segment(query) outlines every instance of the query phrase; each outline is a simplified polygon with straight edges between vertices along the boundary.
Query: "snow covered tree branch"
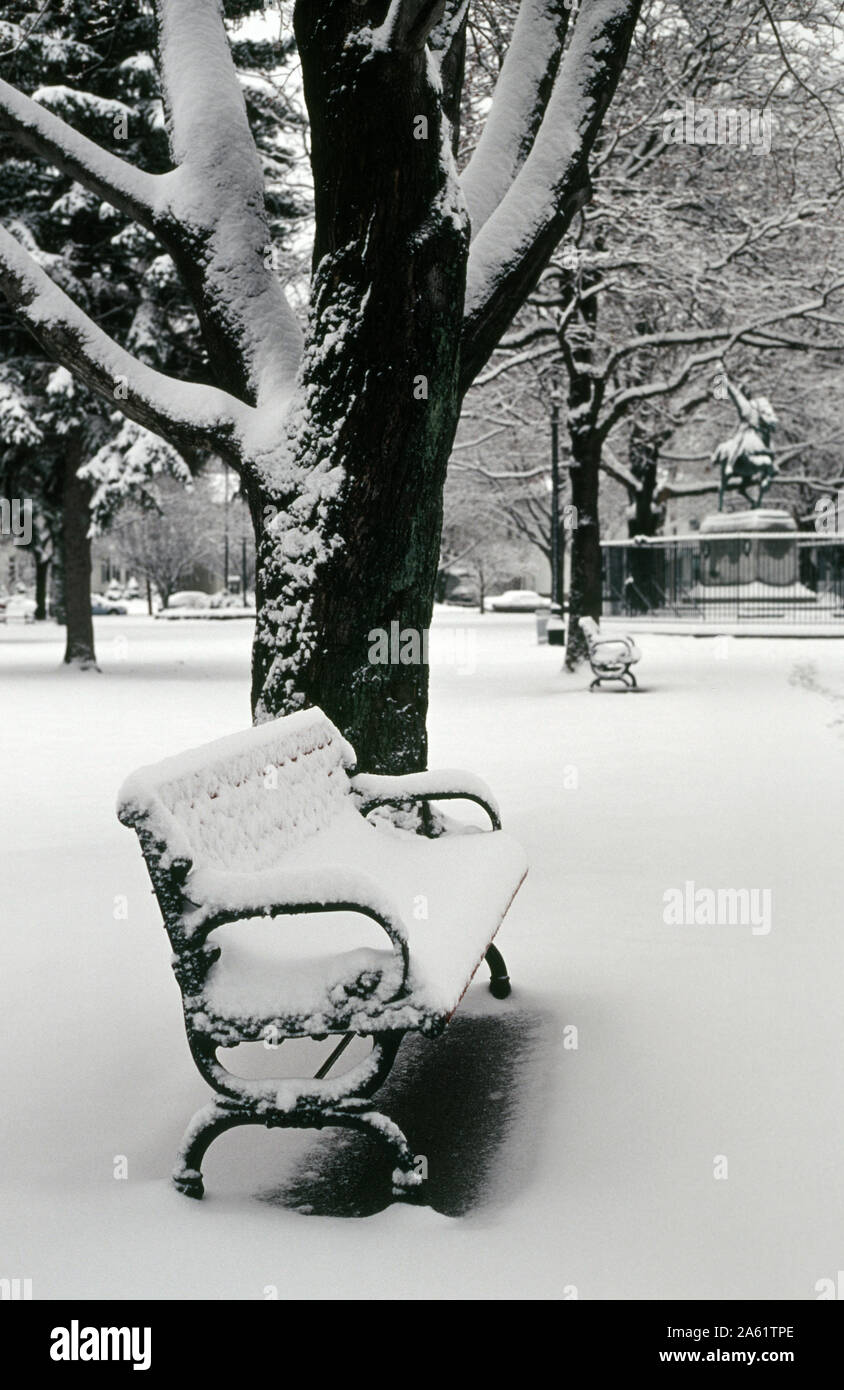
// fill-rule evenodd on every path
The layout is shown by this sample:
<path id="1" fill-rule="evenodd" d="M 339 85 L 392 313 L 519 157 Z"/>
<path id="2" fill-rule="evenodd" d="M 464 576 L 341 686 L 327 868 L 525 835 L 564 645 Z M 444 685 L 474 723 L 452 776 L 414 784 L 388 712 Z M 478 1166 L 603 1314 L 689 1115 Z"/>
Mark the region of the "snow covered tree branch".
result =
<path id="1" fill-rule="evenodd" d="M 775 324 L 795 319 L 808 320 L 813 312 L 826 306 L 831 298 L 844 288 L 844 279 L 836 279 L 810 299 L 795 305 L 785 305 L 753 321 L 737 324 L 724 329 L 682 331 L 650 335 L 623 345 L 613 351 L 601 372 L 601 383 L 605 387 L 621 358 L 644 347 L 661 347 L 682 344 L 697 344 L 702 350 L 688 355 L 668 378 L 638 384 L 613 393 L 608 410 L 598 427 L 604 438 L 634 401 L 642 401 L 676 392 L 690 377 L 697 368 L 718 362 L 726 350 L 740 343 L 809 351 L 844 351 L 844 337 L 828 343 L 777 335 L 768 331 Z M 603 390 L 597 400 L 598 408 L 603 402 Z M 703 344 L 713 344 L 708 349 Z"/>
<path id="2" fill-rule="evenodd" d="M 0 227 L 0 289 L 23 322 L 49 353 L 130 418 L 159 434 L 177 449 L 201 447 L 212 448 L 239 462 L 239 435 L 247 428 L 254 411 L 215 387 L 179 382 L 143 364 L 112 340 L 58 287 L 8 231 Z"/>
<path id="3" fill-rule="evenodd" d="M 212 352 L 219 354 L 218 375 L 227 389 L 254 403 L 289 398 L 301 359 L 303 334 L 272 269 L 270 237 L 264 201 L 264 178 L 224 23 L 220 0 L 157 0 L 161 85 L 175 171 L 168 176 L 167 218 L 173 254 L 191 292 Z"/>
<path id="4" fill-rule="evenodd" d="M 20 149 L 31 152 L 54 166 L 149 230 L 157 231 L 158 211 L 162 194 L 162 178 L 138 169 L 76 131 L 62 119 L 0 79 L 0 133 L 9 136 Z"/>
<path id="5" fill-rule="evenodd" d="M 466 30 L 471 0 L 446 0 L 444 11 L 439 23 L 432 29 L 429 40 L 429 47 L 438 69 L 442 90 L 442 103 L 443 111 L 452 128 L 452 149 L 456 153 L 459 145 L 461 100 L 465 76 Z"/>
<path id="6" fill-rule="evenodd" d="M 443 18 L 446 0 L 391 0 L 386 18 L 381 26 L 374 31 L 375 42 L 398 53 L 422 52 L 432 31 Z"/>
<path id="7" fill-rule="evenodd" d="M 519 306 L 533 288 L 572 217 L 589 196 L 588 156 L 622 71 L 640 8 L 640 0 L 584 0 L 529 154 L 508 189 L 473 241 L 469 258 L 461 378 L 468 386 L 488 359 Z"/>
<path id="8" fill-rule="evenodd" d="M 528 155 L 546 110 L 559 65 L 572 11 L 570 0 L 523 0 L 495 90 L 492 105 L 477 147 L 461 178 L 475 238 L 505 195 Z"/>

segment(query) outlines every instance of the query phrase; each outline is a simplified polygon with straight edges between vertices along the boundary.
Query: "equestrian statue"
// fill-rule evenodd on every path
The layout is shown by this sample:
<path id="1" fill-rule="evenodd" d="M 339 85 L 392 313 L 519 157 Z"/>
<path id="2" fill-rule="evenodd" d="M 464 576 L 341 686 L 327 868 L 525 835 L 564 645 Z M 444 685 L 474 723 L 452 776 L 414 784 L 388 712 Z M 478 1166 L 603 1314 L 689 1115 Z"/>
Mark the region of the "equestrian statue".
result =
<path id="1" fill-rule="evenodd" d="M 739 414 L 740 424 L 733 434 L 717 447 L 712 456 L 712 462 L 720 467 L 720 480 L 718 509 L 722 512 L 725 493 L 729 490 L 738 490 L 750 504 L 751 508 L 759 508 L 777 473 L 771 442 L 777 425 L 777 417 L 769 400 L 763 396 L 749 398 L 733 383 L 722 368 L 716 379 L 716 395 L 722 399 L 728 394 Z M 755 485 L 759 488 L 756 499 L 749 494 L 748 488 Z"/>

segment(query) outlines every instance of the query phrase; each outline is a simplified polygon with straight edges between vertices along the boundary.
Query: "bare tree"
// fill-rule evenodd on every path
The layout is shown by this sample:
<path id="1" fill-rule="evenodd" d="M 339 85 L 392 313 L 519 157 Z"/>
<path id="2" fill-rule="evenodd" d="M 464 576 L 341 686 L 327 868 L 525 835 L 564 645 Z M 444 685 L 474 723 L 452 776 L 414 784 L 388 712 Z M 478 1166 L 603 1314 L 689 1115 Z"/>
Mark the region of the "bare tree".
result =
<path id="1" fill-rule="evenodd" d="M 163 606 L 167 606 L 171 596 L 200 565 L 211 565 L 221 557 L 223 546 L 223 505 L 210 496 L 207 482 L 201 481 L 188 488 L 172 479 L 160 478 L 147 487 L 147 505 L 129 504 L 124 507 L 113 522 L 111 529 L 122 557 L 135 576 L 146 581 L 157 590 Z"/>
<path id="2" fill-rule="evenodd" d="M 774 19 L 751 0 L 693 0 L 679 8 L 675 23 L 666 23 L 665 6 L 647 2 L 612 119 L 604 129 L 594 159 L 594 200 L 576 217 L 568 237 L 477 383 L 491 388 L 493 413 L 510 376 L 533 373 L 548 384 L 562 364 L 568 376 L 567 420 L 573 501 L 579 520 L 572 539 L 571 611 L 598 617 L 601 609 L 600 478 L 608 474 L 627 489 L 629 526 L 638 534 L 653 534 L 661 519 L 663 450 L 676 436 L 681 450 L 719 422 L 713 378 L 723 357 L 738 374 L 777 375 L 776 358 L 789 360 L 785 373 L 800 380 L 783 388 L 801 416 L 800 393 L 824 374 L 825 359 L 839 369 L 844 347 L 844 268 L 841 264 L 842 183 L 834 66 L 829 43 L 841 32 L 835 5 L 803 6 L 787 53 Z M 773 124 L 774 140 L 768 151 L 723 141 L 713 144 L 682 143 L 664 138 L 688 104 L 723 113 L 725 130 L 742 132 L 730 103 L 751 104 Z M 571 623 L 566 661 L 573 665 L 585 655 L 580 629 Z M 807 421 L 807 433 L 787 445 L 823 438 L 829 430 Z"/>

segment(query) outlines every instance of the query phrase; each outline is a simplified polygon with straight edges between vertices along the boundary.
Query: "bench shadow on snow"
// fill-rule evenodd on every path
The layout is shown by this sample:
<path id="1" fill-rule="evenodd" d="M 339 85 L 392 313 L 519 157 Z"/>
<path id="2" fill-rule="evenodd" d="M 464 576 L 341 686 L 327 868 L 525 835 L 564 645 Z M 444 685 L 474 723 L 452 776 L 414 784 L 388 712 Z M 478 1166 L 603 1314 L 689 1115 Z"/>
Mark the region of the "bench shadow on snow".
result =
<path id="1" fill-rule="evenodd" d="M 451 1218 L 463 1216 L 490 1199 L 508 1141 L 524 1144 L 533 1125 L 521 1113 L 525 1104 L 521 1085 L 540 1040 L 544 1020 L 538 1013 L 502 1012 L 498 1015 L 457 1017 L 442 1036 L 432 1042 L 411 1033 L 404 1040 L 390 1077 L 372 1101 L 373 1107 L 395 1120 L 408 1136 L 415 1153 L 427 1159 L 427 1179 L 413 1200 Z M 334 1128 L 318 1134 L 289 1180 L 282 1187 L 260 1194 L 260 1200 L 305 1214 L 338 1217 L 362 1217 L 376 1214 L 394 1203 L 390 1181 L 392 1164 L 385 1148 L 376 1138 L 363 1133 Z"/>

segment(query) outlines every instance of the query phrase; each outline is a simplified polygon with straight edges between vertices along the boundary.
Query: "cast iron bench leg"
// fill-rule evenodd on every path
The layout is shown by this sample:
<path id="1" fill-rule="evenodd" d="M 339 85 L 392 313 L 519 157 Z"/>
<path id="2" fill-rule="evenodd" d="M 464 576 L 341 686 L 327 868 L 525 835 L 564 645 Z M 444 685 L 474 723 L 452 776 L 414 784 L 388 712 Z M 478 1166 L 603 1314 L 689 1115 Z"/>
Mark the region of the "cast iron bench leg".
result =
<path id="1" fill-rule="evenodd" d="M 184 1195 L 197 1199 L 204 1197 L 204 1186 L 201 1168 L 206 1151 L 217 1137 L 233 1127 L 259 1124 L 268 1128 L 283 1127 L 315 1128 L 342 1127 L 373 1133 L 387 1145 L 393 1157 L 392 1190 L 394 1196 L 406 1196 L 409 1190 L 419 1185 L 423 1179 L 416 1168 L 416 1159 L 402 1130 L 386 1116 L 374 1111 L 341 1108 L 342 1102 L 336 1107 L 329 1107 L 308 1113 L 282 1112 L 262 1113 L 256 1110 L 234 1109 L 224 1103 L 213 1101 L 195 1115 L 189 1126 L 173 1174 L 174 1185 Z"/>
<path id="2" fill-rule="evenodd" d="M 491 976 L 489 988 L 495 998 L 502 999 L 508 997 L 511 992 L 511 984 L 506 964 L 502 955 L 495 945 L 491 944 L 486 953 L 486 960 L 490 970 Z"/>
<path id="3" fill-rule="evenodd" d="M 264 1119 L 251 1110 L 234 1106 L 229 1102 L 213 1100 L 195 1114 L 187 1129 L 172 1176 L 175 1187 L 185 1195 L 198 1199 L 204 1196 L 204 1186 L 201 1171 L 202 1161 L 212 1142 L 221 1134 L 234 1127 L 247 1124 L 264 1123 Z"/>
<path id="4" fill-rule="evenodd" d="M 374 1036 L 373 1070 L 369 1078 L 352 1093 L 328 1101 L 303 1098 L 302 1103 L 290 1110 L 280 1111 L 265 1103 L 246 1104 L 227 1097 L 215 1098 L 194 1115 L 187 1129 L 172 1176 L 175 1187 L 185 1195 L 199 1199 L 205 1194 L 201 1168 L 207 1150 L 217 1137 L 231 1128 L 243 1125 L 261 1125 L 268 1128 L 308 1128 L 345 1127 L 373 1133 L 386 1143 L 393 1157 L 392 1189 L 394 1196 L 406 1196 L 411 1189 L 420 1185 L 422 1178 L 416 1167 L 416 1159 L 402 1130 L 389 1117 L 368 1108 L 369 1095 L 383 1084 L 393 1064 L 404 1034 L 402 1030 L 392 1030 Z M 194 1044 L 192 1051 L 205 1080 L 214 1085 L 215 1076 L 208 1066 L 202 1048 Z M 348 1034 L 314 1078 L 321 1079 L 354 1034 Z M 496 950 L 496 956 L 506 974 L 506 968 Z"/>

